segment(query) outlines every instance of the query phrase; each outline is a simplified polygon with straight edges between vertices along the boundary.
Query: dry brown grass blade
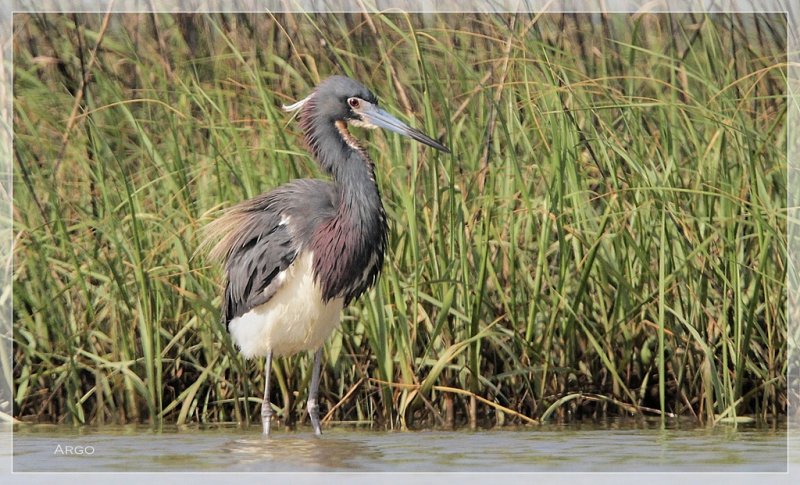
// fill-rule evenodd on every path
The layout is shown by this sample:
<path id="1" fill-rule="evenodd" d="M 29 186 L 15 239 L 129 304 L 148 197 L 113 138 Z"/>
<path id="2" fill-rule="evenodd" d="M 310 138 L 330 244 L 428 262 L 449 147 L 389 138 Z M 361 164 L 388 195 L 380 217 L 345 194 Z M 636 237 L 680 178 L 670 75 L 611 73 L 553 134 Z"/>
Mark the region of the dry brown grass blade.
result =
<path id="1" fill-rule="evenodd" d="M 62 136 L 60 149 L 54 165 L 54 174 L 57 174 L 66 149 L 70 134 L 78 119 L 78 112 L 80 105 L 83 101 L 85 88 L 91 76 L 91 72 L 96 60 L 97 52 L 101 44 L 109 23 L 110 18 L 113 8 L 114 0 L 110 0 L 105 16 L 102 21 L 95 45 L 91 52 L 89 62 L 87 65 L 80 85 L 76 92 L 75 98 L 70 115 L 67 121 L 67 125 Z"/>
<path id="2" fill-rule="evenodd" d="M 409 99 L 402 82 L 400 81 L 393 63 L 391 62 L 387 62 L 392 78 L 393 83 L 398 95 L 406 115 L 411 116 L 413 112 Z M 379 52 L 386 52 L 382 38 L 366 7 L 361 0 L 358 0 L 358 4 L 364 13 L 365 20 L 370 30 L 375 37 L 376 43 L 379 49 Z"/>
<path id="3" fill-rule="evenodd" d="M 336 405 L 334 405 L 322 419 L 322 422 L 328 422 L 331 420 L 334 413 L 337 409 L 341 407 L 360 386 L 363 383 L 364 379 L 363 377 L 357 381 L 339 401 Z"/>
<path id="4" fill-rule="evenodd" d="M 519 418 L 529 424 L 541 424 L 538 420 L 529 417 L 516 411 L 489 400 L 472 392 L 462 389 L 451 387 L 434 385 L 433 389 L 443 392 L 458 394 L 470 397 L 506 414 Z M 370 381 L 379 384 L 386 385 L 390 387 L 418 390 L 422 386 L 418 384 L 409 384 L 389 382 L 373 378 L 369 378 Z"/>

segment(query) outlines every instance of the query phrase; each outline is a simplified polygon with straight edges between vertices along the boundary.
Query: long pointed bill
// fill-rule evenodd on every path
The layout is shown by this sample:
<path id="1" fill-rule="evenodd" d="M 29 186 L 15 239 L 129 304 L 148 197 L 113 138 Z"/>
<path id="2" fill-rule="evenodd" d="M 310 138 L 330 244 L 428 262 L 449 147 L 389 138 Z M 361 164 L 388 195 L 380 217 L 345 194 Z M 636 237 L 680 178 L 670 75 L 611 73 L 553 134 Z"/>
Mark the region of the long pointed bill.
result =
<path id="1" fill-rule="evenodd" d="M 359 112 L 366 123 L 395 132 L 413 139 L 446 153 L 451 153 L 450 149 L 418 130 L 407 125 L 384 110 L 372 104 L 365 103 Z"/>

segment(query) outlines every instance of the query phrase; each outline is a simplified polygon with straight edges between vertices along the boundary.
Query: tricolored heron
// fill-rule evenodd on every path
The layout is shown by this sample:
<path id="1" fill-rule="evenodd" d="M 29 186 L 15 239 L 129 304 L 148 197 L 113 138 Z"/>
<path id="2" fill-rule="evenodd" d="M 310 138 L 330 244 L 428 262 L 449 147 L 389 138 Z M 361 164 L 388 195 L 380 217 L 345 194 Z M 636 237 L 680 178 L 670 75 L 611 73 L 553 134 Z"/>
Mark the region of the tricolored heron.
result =
<path id="1" fill-rule="evenodd" d="M 218 240 L 210 255 L 224 262 L 226 278 L 221 313 L 233 340 L 246 358 L 265 356 L 265 384 L 261 415 L 264 435 L 269 435 L 272 410 L 270 403 L 270 373 L 273 356 L 290 355 L 300 351 L 315 350 L 307 407 L 315 435 L 321 434 L 317 400 L 320 375 L 322 345 L 337 325 L 343 308 L 374 284 L 382 267 L 387 236 L 387 222 L 375 176 L 373 162 L 349 131 L 348 126 L 388 129 L 448 153 L 449 149 L 420 131 L 408 126 L 379 107 L 375 95 L 361 84 L 345 76 L 333 76 L 322 82 L 308 97 L 283 108 L 287 111 L 300 110 L 300 121 L 306 144 L 318 164 L 332 178 L 332 182 L 310 179 L 295 180 L 231 208 L 207 227 L 209 240 Z"/>

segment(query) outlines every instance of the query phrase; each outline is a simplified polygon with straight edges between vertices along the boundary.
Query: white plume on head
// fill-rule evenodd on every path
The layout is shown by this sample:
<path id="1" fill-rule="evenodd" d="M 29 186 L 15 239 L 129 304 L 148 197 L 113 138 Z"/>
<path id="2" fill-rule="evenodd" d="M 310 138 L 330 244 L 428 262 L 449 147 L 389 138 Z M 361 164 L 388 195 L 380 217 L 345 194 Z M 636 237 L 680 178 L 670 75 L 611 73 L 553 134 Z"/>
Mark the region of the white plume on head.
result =
<path id="1" fill-rule="evenodd" d="M 299 110 L 313 95 L 314 94 L 312 94 L 292 104 L 288 105 L 282 105 L 282 109 L 287 112 L 291 112 Z"/>

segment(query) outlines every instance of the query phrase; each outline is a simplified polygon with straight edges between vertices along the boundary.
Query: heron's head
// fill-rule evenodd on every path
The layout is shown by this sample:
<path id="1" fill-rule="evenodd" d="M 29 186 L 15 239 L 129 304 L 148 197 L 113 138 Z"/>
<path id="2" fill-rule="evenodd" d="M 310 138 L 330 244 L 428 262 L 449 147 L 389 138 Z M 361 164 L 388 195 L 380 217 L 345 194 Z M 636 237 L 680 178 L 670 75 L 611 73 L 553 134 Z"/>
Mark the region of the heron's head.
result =
<path id="1" fill-rule="evenodd" d="M 317 123 L 329 123 L 336 126 L 340 123 L 369 129 L 382 128 L 390 130 L 413 139 L 447 153 L 451 153 L 448 148 L 416 129 L 409 126 L 379 107 L 377 97 L 359 82 L 344 76 L 332 76 L 323 81 L 314 91 L 311 95 L 291 105 L 284 106 L 285 111 L 293 111 L 303 108 L 310 110 Z"/>

